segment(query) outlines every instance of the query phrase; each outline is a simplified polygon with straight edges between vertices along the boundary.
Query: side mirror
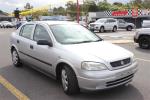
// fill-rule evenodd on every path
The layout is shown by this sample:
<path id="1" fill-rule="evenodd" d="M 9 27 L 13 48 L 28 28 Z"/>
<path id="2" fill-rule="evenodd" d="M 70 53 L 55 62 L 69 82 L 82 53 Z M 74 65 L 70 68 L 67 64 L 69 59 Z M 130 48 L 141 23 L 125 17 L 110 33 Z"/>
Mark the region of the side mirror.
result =
<path id="1" fill-rule="evenodd" d="M 50 42 L 46 40 L 38 40 L 37 43 L 39 45 L 47 45 L 51 47 L 54 45 Z"/>

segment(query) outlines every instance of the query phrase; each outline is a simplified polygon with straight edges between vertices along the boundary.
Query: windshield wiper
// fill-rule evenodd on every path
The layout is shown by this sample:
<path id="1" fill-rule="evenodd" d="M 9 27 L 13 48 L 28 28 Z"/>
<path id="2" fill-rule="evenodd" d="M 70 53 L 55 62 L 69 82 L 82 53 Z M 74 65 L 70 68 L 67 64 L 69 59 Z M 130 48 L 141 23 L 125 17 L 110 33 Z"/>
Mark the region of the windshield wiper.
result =
<path id="1" fill-rule="evenodd" d="M 99 39 L 95 41 L 88 40 L 90 41 L 84 41 L 76 42 L 66 43 L 69 44 L 77 44 L 84 43 L 97 42 L 102 41 L 104 39 Z"/>
<path id="2" fill-rule="evenodd" d="M 95 42 L 93 41 L 83 41 L 79 42 L 73 42 L 68 44 L 77 44 L 84 43 Z"/>

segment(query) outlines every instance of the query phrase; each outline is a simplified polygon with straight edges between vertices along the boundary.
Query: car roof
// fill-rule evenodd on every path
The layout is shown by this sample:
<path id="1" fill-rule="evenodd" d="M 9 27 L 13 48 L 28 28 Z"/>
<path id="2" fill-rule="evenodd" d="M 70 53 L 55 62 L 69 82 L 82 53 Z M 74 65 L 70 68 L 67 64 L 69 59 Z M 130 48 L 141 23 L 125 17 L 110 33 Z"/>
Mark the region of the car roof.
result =
<path id="1" fill-rule="evenodd" d="M 68 24 L 79 24 L 75 22 L 65 21 L 34 21 L 32 22 L 27 22 L 30 23 L 38 23 L 51 25 L 55 25 Z"/>
<path id="2" fill-rule="evenodd" d="M 102 19 L 116 19 L 114 18 L 99 18 Z"/>

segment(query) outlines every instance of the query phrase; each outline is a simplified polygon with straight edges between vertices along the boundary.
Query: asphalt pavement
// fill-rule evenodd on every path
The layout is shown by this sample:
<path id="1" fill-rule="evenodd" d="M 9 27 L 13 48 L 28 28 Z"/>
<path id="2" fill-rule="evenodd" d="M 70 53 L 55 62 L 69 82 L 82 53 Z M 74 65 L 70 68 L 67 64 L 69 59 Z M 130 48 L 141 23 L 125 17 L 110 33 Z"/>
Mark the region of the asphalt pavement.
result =
<path id="1" fill-rule="evenodd" d="M 137 44 L 131 43 L 123 43 L 115 44 L 120 46 L 129 50 L 134 53 L 138 61 L 139 65 L 139 70 L 134 79 L 132 83 L 127 87 L 120 87 L 108 90 L 99 91 L 93 92 L 83 92 L 77 95 L 72 96 L 68 96 L 64 94 L 60 83 L 30 68 L 26 65 L 25 65 L 21 68 L 16 68 L 12 65 L 10 52 L 9 47 L 9 37 L 11 32 L 16 30 L 14 29 L 0 29 L 0 76 L 2 76 L 7 81 L 4 85 L 0 77 L 0 100 L 17 100 L 19 96 L 15 96 L 15 90 L 19 90 L 16 93 L 16 94 L 21 95 L 25 95 L 28 99 L 33 100 L 150 100 L 150 94 L 149 96 L 150 90 L 150 77 L 149 79 L 150 73 L 150 50 L 143 50 L 139 48 Z M 114 33 L 97 33 L 100 35 L 107 35 L 109 34 L 111 38 L 105 40 L 114 40 L 116 39 L 112 37 L 116 34 L 122 36 L 125 34 L 131 39 L 132 38 L 134 33 L 132 31 L 131 34 L 127 33 L 127 35 L 125 30 L 120 32 Z M 122 40 L 121 37 L 120 40 Z M 13 86 L 14 88 L 11 87 Z"/>

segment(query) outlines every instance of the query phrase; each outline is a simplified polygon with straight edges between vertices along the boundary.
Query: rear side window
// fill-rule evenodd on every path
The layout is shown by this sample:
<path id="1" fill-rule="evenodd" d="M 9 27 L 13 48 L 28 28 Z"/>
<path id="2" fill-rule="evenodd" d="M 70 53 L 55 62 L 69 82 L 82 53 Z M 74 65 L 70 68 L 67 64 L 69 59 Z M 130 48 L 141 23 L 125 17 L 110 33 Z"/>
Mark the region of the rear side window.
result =
<path id="1" fill-rule="evenodd" d="M 26 25 L 25 25 L 21 28 L 20 35 L 20 36 L 30 39 L 31 39 L 33 30 L 34 29 L 34 25 L 30 24 Z"/>
<path id="2" fill-rule="evenodd" d="M 116 22 L 116 20 L 115 20 L 111 19 L 107 21 L 110 23 Z"/>
<path id="3" fill-rule="evenodd" d="M 120 23 L 125 23 L 125 21 L 123 20 L 119 20 Z"/>

